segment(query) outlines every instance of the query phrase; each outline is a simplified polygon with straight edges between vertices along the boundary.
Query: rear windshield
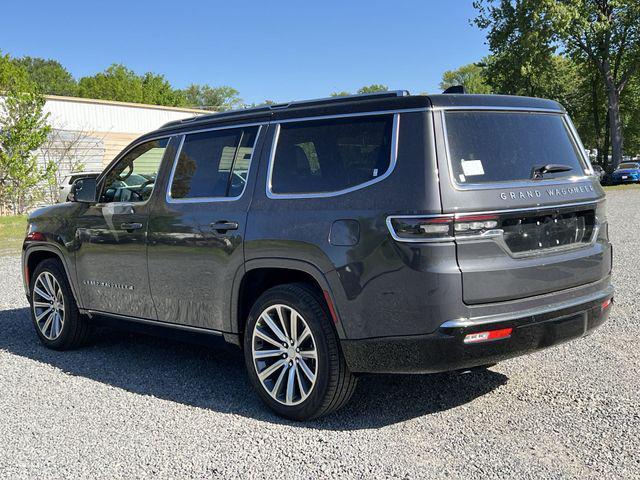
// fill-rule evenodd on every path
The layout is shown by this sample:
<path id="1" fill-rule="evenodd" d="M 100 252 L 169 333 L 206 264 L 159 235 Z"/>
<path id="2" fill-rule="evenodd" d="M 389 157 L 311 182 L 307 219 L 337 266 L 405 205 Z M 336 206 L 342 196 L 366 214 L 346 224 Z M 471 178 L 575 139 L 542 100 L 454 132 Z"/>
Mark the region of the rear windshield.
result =
<path id="1" fill-rule="evenodd" d="M 533 169 L 550 164 L 560 164 L 572 167 L 570 171 L 544 174 L 544 179 L 585 175 L 577 151 L 561 115 L 522 112 L 460 111 L 445 113 L 448 144 L 452 173 L 459 184 L 496 182 L 531 179 Z"/>
<path id="2" fill-rule="evenodd" d="M 640 166 L 638 163 L 621 163 L 620 165 L 619 163 L 618 169 L 638 169 Z"/>

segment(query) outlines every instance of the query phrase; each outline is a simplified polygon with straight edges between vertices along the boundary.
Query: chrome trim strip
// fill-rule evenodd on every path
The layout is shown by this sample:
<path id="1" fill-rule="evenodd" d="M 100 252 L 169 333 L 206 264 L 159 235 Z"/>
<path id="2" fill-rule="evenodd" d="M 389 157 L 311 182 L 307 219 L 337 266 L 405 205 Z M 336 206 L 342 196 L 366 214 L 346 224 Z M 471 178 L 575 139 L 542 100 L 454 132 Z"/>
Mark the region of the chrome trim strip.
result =
<path id="1" fill-rule="evenodd" d="M 457 218 L 458 218 L 470 215 L 493 214 L 498 214 L 514 212 L 529 211 L 533 211 L 569 208 L 579 206 L 593 205 L 595 206 L 599 203 L 605 201 L 605 197 L 600 197 L 602 198 L 585 201 L 575 202 L 570 202 L 562 204 L 553 204 L 547 205 L 541 204 L 537 206 L 506 209 L 490 210 L 467 212 L 460 212 L 455 214 Z"/>
<path id="2" fill-rule="evenodd" d="M 544 113 L 548 113 L 564 115 L 567 112 L 557 109 L 529 107 L 507 106 L 478 106 L 468 105 L 466 106 L 449 106 L 429 107 L 433 111 L 445 111 L 449 110 L 454 111 L 472 111 L 476 110 L 493 111 L 516 111 L 521 112 Z"/>
<path id="3" fill-rule="evenodd" d="M 386 111 L 384 112 L 370 112 L 353 114 L 317 117 L 312 117 L 301 119 L 295 119 L 284 121 L 279 121 L 276 125 L 269 158 L 267 177 L 265 192 L 267 197 L 271 199 L 289 199 L 322 198 L 335 197 L 365 188 L 376 183 L 383 181 L 392 174 L 395 168 L 397 160 L 398 143 L 400 116 L 397 112 Z M 393 115 L 391 142 L 391 155 L 389 167 L 384 174 L 376 178 L 355 186 L 333 192 L 280 194 L 272 192 L 272 177 L 274 165 L 275 155 L 279 138 L 281 123 L 318 120 L 334 118 L 341 118 L 359 116 L 373 116 L 376 115 Z"/>
<path id="4" fill-rule="evenodd" d="M 262 130 L 263 124 L 246 124 L 236 128 L 242 128 L 259 125 L 252 149 L 251 157 L 249 161 L 249 167 L 247 171 L 247 178 L 242 191 L 239 195 L 232 197 L 206 197 L 184 198 L 174 199 L 171 195 L 171 189 L 181 152 L 187 135 L 209 131 L 220 130 L 234 128 L 237 126 L 206 129 L 202 130 L 185 132 L 182 136 L 180 143 L 175 156 L 165 195 L 165 201 L 169 204 L 186 204 L 201 203 L 224 202 L 239 200 L 243 195 L 246 189 L 250 174 L 254 161 L 254 155 L 256 146 Z"/>
<path id="5" fill-rule="evenodd" d="M 552 254 L 564 251 L 579 249 L 594 245 L 597 240 L 600 229 L 600 224 L 596 223 L 589 242 L 573 244 L 561 247 L 538 250 L 533 252 L 517 253 L 511 252 L 503 238 L 503 231 L 499 229 L 490 230 L 482 234 L 469 236 L 447 237 L 432 239 L 416 239 L 399 237 L 394 230 L 391 221 L 395 218 L 423 218 L 446 217 L 452 218 L 454 221 L 460 219 L 464 221 L 464 217 L 488 214 L 497 214 L 553 210 L 571 208 L 577 206 L 593 206 L 596 210 L 597 204 L 605 201 L 604 197 L 598 200 L 532 207 L 485 211 L 464 212 L 452 214 L 402 215 L 389 215 L 386 219 L 386 225 L 393 239 L 400 242 L 411 243 L 440 243 L 457 241 L 462 242 L 489 240 L 494 241 L 512 258 L 528 258 L 545 254 Z"/>
<path id="6" fill-rule="evenodd" d="M 581 149 L 572 130 L 566 120 L 567 114 L 561 111 L 541 109 L 522 109 L 507 107 L 486 107 L 482 108 L 474 107 L 457 107 L 453 108 L 434 108 L 434 111 L 439 111 L 447 163 L 449 171 L 449 181 L 453 188 L 458 191 L 481 190 L 491 190 L 499 188 L 506 188 L 543 187 L 582 181 L 589 181 L 593 179 L 585 168 L 590 163 L 584 164 L 584 159 L 585 155 L 584 148 Z M 462 184 L 458 183 L 454 177 L 445 114 L 446 110 L 467 111 L 474 111 L 478 110 L 489 111 L 547 113 L 562 116 L 563 122 L 571 140 L 583 161 L 582 167 L 584 175 L 578 175 L 560 179 L 538 180 L 534 181 L 530 180 L 518 180 L 501 182 L 473 183 Z"/>
<path id="7" fill-rule="evenodd" d="M 584 296 L 561 302 L 543 307 L 533 308 L 516 312 L 512 312 L 488 316 L 469 318 L 464 318 L 446 321 L 440 325 L 440 328 L 461 328 L 502 322 L 537 315 L 541 315 L 591 302 L 613 295 L 614 291 L 613 286 L 609 285 L 606 289 Z M 553 295 L 563 291 L 549 293 L 540 296 Z"/>
<path id="8" fill-rule="evenodd" d="M 397 235 L 391 223 L 392 219 L 397 218 L 426 218 L 445 217 L 449 217 L 453 219 L 454 215 L 452 214 L 434 214 L 432 215 L 391 215 L 386 217 L 386 224 L 390 234 L 394 240 L 407 243 L 438 243 L 453 242 L 456 237 L 446 237 L 427 239 L 403 238 Z"/>
<path id="9" fill-rule="evenodd" d="M 327 115 L 318 116 L 296 117 L 278 120 L 273 122 L 278 124 L 304 121 L 323 120 L 327 119 L 344 118 L 368 116 L 388 115 L 392 115 L 406 113 L 427 112 L 431 109 L 428 107 L 419 107 L 421 108 L 401 109 L 380 110 L 372 111 L 367 111 L 351 113 L 347 113 Z"/>

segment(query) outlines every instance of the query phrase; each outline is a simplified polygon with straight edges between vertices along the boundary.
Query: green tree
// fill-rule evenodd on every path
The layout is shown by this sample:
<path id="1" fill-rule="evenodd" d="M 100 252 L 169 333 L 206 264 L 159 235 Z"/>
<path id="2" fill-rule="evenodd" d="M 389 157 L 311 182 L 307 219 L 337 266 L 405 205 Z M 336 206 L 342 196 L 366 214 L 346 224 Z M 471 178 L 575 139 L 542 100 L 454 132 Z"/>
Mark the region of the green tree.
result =
<path id="1" fill-rule="evenodd" d="M 164 76 L 148 72 L 143 75 L 138 75 L 132 70 L 120 64 L 113 64 L 104 71 L 93 76 L 81 78 L 78 84 L 78 92 L 81 97 L 138 103 L 172 106 L 183 106 L 186 102 L 184 95 L 180 91 L 174 90 Z"/>
<path id="2" fill-rule="evenodd" d="M 555 52 L 567 53 L 575 64 L 594 68 L 606 94 L 608 128 L 610 137 L 612 160 L 609 169 L 615 168 L 622 159 L 623 149 L 623 121 L 621 113 L 621 95 L 631 80 L 640 70 L 640 0 L 479 0 L 473 3 L 480 12 L 475 21 L 478 26 L 488 30 L 487 38 L 495 62 L 488 72 L 493 81 L 502 85 L 521 85 L 537 96 L 541 78 L 545 78 L 544 72 L 549 70 L 548 62 Z"/>
<path id="3" fill-rule="evenodd" d="M 378 84 L 370 84 L 372 85 L 364 86 L 358 89 L 357 93 L 359 94 L 363 94 L 380 92 L 384 92 L 388 91 L 388 87 L 386 85 Z"/>
<path id="4" fill-rule="evenodd" d="M 347 91 L 334 91 L 336 92 L 331 92 L 330 95 L 331 97 L 348 96 L 352 94 L 351 92 Z"/>
<path id="5" fill-rule="evenodd" d="M 38 92 L 35 84 L 29 80 L 28 72 L 22 67 L 12 62 L 9 57 L 0 55 L 0 87 L 3 95 L 0 101 L 0 202 L 11 204 L 15 213 L 22 213 L 37 196 L 38 188 L 33 188 L 51 177 L 55 168 L 52 164 L 42 165 L 38 161 L 35 152 L 45 141 L 50 130 L 47 120 L 47 116 L 43 111 L 45 100 Z"/>
<path id="6" fill-rule="evenodd" d="M 25 56 L 25 57 L 14 59 L 14 63 L 24 68 L 28 73 L 31 80 L 38 86 L 40 93 L 54 95 L 73 96 L 77 94 L 77 83 L 71 74 L 56 60 Z"/>
<path id="7" fill-rule="evenodd" d="M 19 91 L 22 90 L 28 90 L 33 88 L 33 86 L 28 73 L 24 68 L 19 65 L 15 64 L 13 60 L 7 55 L 3 55 L 0 50 L 0 95 L 9 90 Z"/>
<path id="8" fill-rule="evenodd" d="M 81 78 L 78 83 L 78 92 L 81 97 L 119 101 L 128 102 L 141 103 L 143 96 L 143 87 L 141 78 L 132 71 L 123 65 L 119 64 L 113 64 L 103 72 L 98 73 L 93 76 Z"/>
<path id="9" fill-rule="evenodd" d="M 243 102 L 239 96 L 239 92 L 235 89 L 228 86 L 212 87 L 207 84 L 202 85 L 192 84 L 181 92 L 184 98 L 185 105 L 192 107 L 216 111 L 225 111 L 241 107 Z"/>
<path id="10" fill-rule="evenodd" d="M 483 73 L 483 65 L 471 63 L 458 68 L 454 70 L 445 71 L 442 76 L 442 80 L 439 85 L 440 89 L 445 90 L 452 86 L 460 85 L 464 86 L 467 93 L 478 94 L 487 94 L 492 93 L 491 88 L 485 81 Z"/>

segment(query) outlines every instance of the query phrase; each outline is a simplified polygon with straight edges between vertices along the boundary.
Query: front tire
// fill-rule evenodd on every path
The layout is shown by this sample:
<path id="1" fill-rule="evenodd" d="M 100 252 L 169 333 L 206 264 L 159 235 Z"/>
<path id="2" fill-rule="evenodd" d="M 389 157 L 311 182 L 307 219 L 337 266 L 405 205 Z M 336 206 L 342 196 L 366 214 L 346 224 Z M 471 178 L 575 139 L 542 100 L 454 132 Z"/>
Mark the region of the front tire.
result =
<path id="1" fill-rule="evenodd" d="M 295 420 L 306 420 L 325 415 L 340 408 L 348 402 L 356 386 L 356 378 L 349 370 L 339 347 L 338 340 L 323 302 L 310 287 L 304 284 L 287 284 L 268 289 L 253 305 L 247 321 L 244 339 L 244 355 L 250 381 L 263 401 L 280 416 Z"/>
<path id="2" fill-rule="evenodd" d="M 56 350 L 66 350 L 76 348 L 85 343 L 89 333 L 89 326 L 86 318 L 80 314 L 74 297 L 67 279 L 66 273 L 60 262 L 55 259 L 47 259 L 38 264 L 33 273 L 30 284 L 30 309 L 36 332 L 40 340 L 46 347 Z"/>

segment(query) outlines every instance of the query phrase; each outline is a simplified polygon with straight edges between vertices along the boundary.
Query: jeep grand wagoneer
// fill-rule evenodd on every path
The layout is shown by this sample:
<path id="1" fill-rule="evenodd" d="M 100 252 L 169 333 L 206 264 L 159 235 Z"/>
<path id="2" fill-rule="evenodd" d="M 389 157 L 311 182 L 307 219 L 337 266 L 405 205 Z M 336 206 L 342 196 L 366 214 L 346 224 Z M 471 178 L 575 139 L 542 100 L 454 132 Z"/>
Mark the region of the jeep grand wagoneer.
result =
<path id="1" fill-rule="evenodd" d="M 294 419 L 312 418 L 333 411 L 348 402 L 360 372 L 437 372 L 481 367 L 585 335 L 605 321 L 612 303 L 611 260 L 604 195 L 574 128 L 564 109 L 556 102 L 532 98 L 454 94 L 412 96 L 400 91 L 292 103 L 210 115 L 170 123 L 135 140 L 97 177 L 75 182 L 71 201 L 42 209 L 31 215 L 23 253 L 24 281 L 36 331 L 45 346 L 62 350 L 82 345 L 92 318 L 107 317 L 220 336 L 243 349 L 249 378 L 262 399 L 279 414 Z"/>

